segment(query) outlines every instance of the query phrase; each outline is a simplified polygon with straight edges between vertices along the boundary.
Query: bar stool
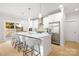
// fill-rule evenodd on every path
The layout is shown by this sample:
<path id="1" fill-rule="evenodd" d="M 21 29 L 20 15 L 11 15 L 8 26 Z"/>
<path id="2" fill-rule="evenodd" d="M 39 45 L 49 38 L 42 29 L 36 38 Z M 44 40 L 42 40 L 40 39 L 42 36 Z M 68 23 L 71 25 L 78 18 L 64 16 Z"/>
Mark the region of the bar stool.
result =
<path id="1" fill-rule="evenodd" d="M 19 43 L 19 41 L 16 34 L 13 34 L 12 37 L 12 42 L 11 40 L 12 46 L 12 47 L 16 48 L 16 47 Z"/>
<path id="2" fill-rule="evenodd" d="M 22 36 L 24 35 L 17 35 L 19 42 L 18 46 L 17 44 L 19 53 L 22 49 L 22 51 L 25 49 L 26 45 L 25 37 Z"/>
<path id="3" fill-rule="evenodd" d="M 20 52 L 20 48 L 21 50 L 20 45 L 20 40 L 19 36 L 15 34 L 14 46 L 14 48 L 18 49 L 18 52 Z"/>
<path id="4" fill-rule="evenodd" d="M 27 55 L 26 54 L 27 48 L 28 46 L 26 42 L 26 39 L 29 39 L 27 37 L 23 36 L 24 43 L 23 46 L 23 56 Z"/>
<path id="5" fill-rule="evenodd" d="M 18 51 L 19 53 L 21 49 L 23 44 L 22 40 L 22 36 L 20 35 L 15 34 L 14 36 L 13 34 L 12 41 L 12 46 L 17 49 L 18 49 Z"/>
<path id="6" fill-rule="evenodd" d="M 22 51 L 25 50 L 26 46 L 26 42 L 24 38 L 26 38 L 21 35 L 17 34 L 13 34 L 12 37 L 12 42 L 11 40 L 12 46 L 12 47 L 18 50 L 19 53 L 22 49 Z"/>
<path id="7" fill-rule="evenodd" d="M 40 50 L 40 48 L 41 40 L 37 38 L 28 37 L 28 38 L 24 36 L 26 39 L 26 43 L 27 47 L 26 45 L 26 50 L 23 51 L 24 56 L 27 55 L 27 57 L 30 52 L 31 54 L 31 56 L 36 56 L 41 55 Z M 37 45 L 37 49 L 36 47 Z"/>

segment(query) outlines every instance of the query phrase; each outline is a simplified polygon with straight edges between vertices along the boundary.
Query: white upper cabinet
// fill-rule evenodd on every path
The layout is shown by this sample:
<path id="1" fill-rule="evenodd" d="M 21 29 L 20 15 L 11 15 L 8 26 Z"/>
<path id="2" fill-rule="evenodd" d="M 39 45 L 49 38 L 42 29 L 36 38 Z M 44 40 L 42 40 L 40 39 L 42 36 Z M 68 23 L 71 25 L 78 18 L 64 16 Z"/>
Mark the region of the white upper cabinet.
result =
<path id="1" fill-rule="evenodd" d="M 54 22 L 61 21 L 62 15 L 60 11 L 59 13 L 53 14 L 48 16 L 44 18 L 43 17 L 43 22 L 44 26 L 42 27 L 47 28 L 49 27 L 49 23 L 52 22 Z"/>

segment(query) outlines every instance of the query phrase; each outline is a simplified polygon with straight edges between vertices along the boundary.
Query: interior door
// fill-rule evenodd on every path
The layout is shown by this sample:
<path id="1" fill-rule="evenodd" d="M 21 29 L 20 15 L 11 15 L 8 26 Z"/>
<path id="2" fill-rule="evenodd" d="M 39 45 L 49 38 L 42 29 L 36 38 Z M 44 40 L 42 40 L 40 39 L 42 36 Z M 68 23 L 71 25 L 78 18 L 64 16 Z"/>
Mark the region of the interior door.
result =
<path id="1" fill-rule="evenodd" d="M 76 21 L 72 21 L 70 22 L 66 22 L 65 29 L 66 40 L 73 41 L 77 41 L 78 37 L 78 25 Z"/>

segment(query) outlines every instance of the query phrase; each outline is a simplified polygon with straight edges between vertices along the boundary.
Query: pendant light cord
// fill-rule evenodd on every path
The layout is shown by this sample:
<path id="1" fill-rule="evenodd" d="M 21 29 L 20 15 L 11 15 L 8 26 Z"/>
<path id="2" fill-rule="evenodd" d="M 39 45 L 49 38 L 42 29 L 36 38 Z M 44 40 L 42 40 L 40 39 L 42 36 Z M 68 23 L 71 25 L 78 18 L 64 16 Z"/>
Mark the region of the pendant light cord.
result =
<path id="1" fill-rule="evenodd" d="M 28 15 L 29 20 L 30 18 L 30 12 L 31 8 L 28 8 L 29 14 Z"/>
<path id="2" fill-rule="evenodd" d="M 42 13 L 41 8 L 41 2 L 39 5 L 40 8 L 39 11 L 40 9 L 39 14 L 39 19 L 40 17 L 41 19 L 42 15 L 41 11 Z"/>
<path id="3" fill-rule="evenodd" d="M 41 2 L 40 4 L 40 14 L 41 12 Z"/>

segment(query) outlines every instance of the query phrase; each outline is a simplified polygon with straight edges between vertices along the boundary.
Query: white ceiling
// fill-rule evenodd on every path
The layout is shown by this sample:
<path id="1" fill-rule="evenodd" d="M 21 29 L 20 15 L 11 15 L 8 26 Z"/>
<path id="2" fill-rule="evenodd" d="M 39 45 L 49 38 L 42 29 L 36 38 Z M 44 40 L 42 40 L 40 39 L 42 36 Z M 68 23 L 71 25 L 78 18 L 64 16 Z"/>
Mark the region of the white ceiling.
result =
<path id="1" fill-rule="evenodd" d="M 38 15 L 40 11 L 40 3 L 0 3 L 0 13 L 4 13 L 13 15 L 18 16 L 25 18 L 28 18 L 28 8 L 31 8 L 31 17 L 33 18 L 38 17 Z M 61 5 L 63 5 L 65 9 L 64 9 L 66 14 L 69 14 L 76 11 L 74 11 L 75 8 L 79 8 L 79 3 L 43 3 L 41 4 L 41 8 L 42 14 L 43 16 L 49 13 L 54 11 L 55 10 L 59 8 L 59 5 L 63 4 Z"/>

